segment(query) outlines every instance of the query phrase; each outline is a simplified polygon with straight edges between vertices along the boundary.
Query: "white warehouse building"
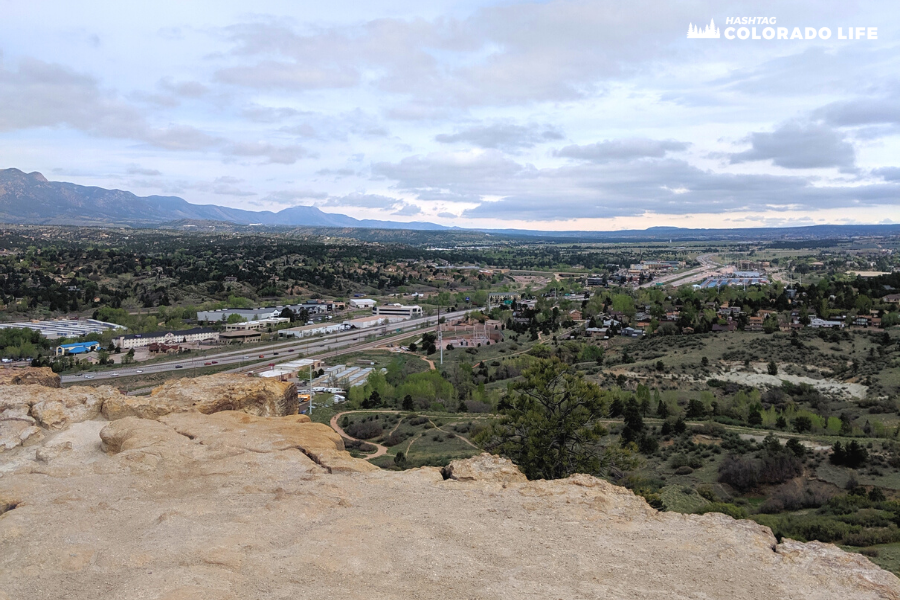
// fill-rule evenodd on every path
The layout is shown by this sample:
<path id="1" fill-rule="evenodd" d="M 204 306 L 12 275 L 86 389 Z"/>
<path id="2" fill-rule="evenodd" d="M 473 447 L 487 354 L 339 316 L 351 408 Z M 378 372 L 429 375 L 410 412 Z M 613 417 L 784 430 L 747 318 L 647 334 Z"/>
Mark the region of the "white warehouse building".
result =
<path id="1" fill-rule="evenodd" d="M 367 308 L 374 308 L 376 304 L 376 301 L 371 299 L 351 299 L 349 302 L 349 306 L 354 309 Z"/>
<path id="2" fill-rule="evenodd" d="M 379 316 L 394 316 L 406 318 L 420 317 L 423 315 L 423 311 L 421 307 L 417 305 L 406 306 L 399 304 L 386 304 L 386 305 L 375 307 L 373 310 L 373 314 Z"/>

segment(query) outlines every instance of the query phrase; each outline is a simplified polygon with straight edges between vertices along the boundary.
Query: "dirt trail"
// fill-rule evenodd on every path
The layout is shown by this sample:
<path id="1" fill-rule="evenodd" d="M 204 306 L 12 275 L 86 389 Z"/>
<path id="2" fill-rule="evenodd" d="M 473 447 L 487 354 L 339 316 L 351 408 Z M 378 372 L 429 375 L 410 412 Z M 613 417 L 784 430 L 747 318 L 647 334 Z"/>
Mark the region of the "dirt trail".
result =
<path id="1" fill-rule="evenodd" d="M 330 425 L 337 433 L 345 438 L 374 446 L 376 447 L 376 452 L 363 458 L 366 460 L 370 460 L 377 458 L 386 454 L 389 448 L 374 442 L 358 439 L 348 435 L 340 426 L 338 422 L 340 417 L 351 412 L 357 411 L 344 411 L 333 416 L 330 421 Z M 391 410 L 372 410 L 364 412 L 391 413 L 398 413 L 401 411 Z"/>
<path id="2" fill-rule="evenodd" d="M 375 442 L 357 439 L 347 434 L 339 425 L 339 420 L 343 415 L 359 412 L 398 414 L 404 411 L 385 409 L 362 409 L 354 411 L 345 411 L 335 414 L 330 421 L 330 425 L 338 434 L 347 439 L 371 445 L 376 447 L 376 452 L 362 458 L 369 460 L 385 455 L 389 448 Z M 420 415 L 426 417 L 435 429 L 446 434 L 454 433 L 452 434 L 474 448 L 479 450 L 481 449 L 467 438 L 455 432 L 449 432 L 436 425 L 428 415 Z M 424 431 L 412 439 L 407 447 L 406 452 L 408 454 L 410 446 L 422 436 Z M 399 427 L 402 423 L 402 419 L 388 434 L 389 435 L 393 434 Z M 486 418 L 482 416 L 472 416 L 471 419 Z"/>

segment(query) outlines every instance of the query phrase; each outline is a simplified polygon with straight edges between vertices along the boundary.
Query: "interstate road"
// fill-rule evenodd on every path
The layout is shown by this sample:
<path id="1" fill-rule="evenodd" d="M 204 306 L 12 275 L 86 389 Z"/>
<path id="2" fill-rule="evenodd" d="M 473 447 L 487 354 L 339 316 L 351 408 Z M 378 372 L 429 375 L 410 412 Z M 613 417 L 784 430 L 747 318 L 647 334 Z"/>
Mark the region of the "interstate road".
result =
<path id="1" fill-rule="evenodd" d="M 113 380 L 121 376 L 131 376 L 181 370 L 186 373 L 194 367 L 203 367 L 208 363 L 220 365 L 235 365 L 233 371 L 261 369 L 270 363 L 293 359 L 302 353 L 306 357 L 321 354 L 327 356 L 338 350 L 353 351 L 370 348 L 401 340 L 422 327 L 436 324 L 438 319 L 436 315 L 370 328 L 353 330 L 317 337 L 302 339 L 289 338 L 284 342 L 267 346 L 263 349 L 250 350 L 238 348 L 200 357 L 185 357 L 143 366 L 139 363 L 80 375 L 62 375 L 62 384 L 95 380 Z M 464 316 L 470 310 L 441 314 L 443 318 L 452 319 Z M 367 343 L 366 338 L 374 335 L 380 337 Z"/>

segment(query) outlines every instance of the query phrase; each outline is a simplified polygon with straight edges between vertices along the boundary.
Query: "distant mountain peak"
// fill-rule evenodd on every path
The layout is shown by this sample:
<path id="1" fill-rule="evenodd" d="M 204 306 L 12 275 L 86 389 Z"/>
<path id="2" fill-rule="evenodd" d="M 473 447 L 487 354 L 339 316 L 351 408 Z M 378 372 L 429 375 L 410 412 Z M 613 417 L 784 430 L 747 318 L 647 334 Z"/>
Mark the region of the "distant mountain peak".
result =
<path id="1" fill-rule="evenodd" d="M 389 221 L 367 220 L 362 221 L 343 214 L 322 212 L 318 207 L 306 206 L 290 207 L 276 213 L 269 211 L 252 211 L 213 205 L 197 205 L 175 196 L 158 196 L 140 197 L 130 192 L 62 182 L 50 182 L 39 172 L 25 173 L 17 168 L 0 170 L 0 222 L 22 224 L 67 225 L 112 225 L 153 226 L 182 220 L 227 222 L 242 225 L 333 227 L 442 230 L 446 227 L 430 223 L 408 223 Z"/>

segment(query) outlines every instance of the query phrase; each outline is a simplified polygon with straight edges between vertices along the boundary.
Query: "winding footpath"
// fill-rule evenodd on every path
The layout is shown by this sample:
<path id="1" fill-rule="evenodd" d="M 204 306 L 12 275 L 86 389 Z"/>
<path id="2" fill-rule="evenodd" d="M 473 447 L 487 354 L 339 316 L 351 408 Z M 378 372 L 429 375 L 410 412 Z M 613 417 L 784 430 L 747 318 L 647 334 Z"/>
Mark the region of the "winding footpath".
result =
<path id="1" fill-rule="evenodd" d="M 364 457 L 365 460 L 371 460 L 383 456 L 388 452 L 388 448 L 381 444 L 371 441 L 358 439 L 347 434 L 339 424 L 340 418 L 345 415 L 359 412 L 372 413 L 378 413 L 399 414 L 405 411 L 385 409 L 383 410 L 373 409 L 362 409 L 364 410 L 345 411 L 335 414 L 330 421 L 330 426 L 340 435 L 344 438 L 366 444 L 376 447 L 376 452 Z M 426 415 L 420 415 L 426 417 L 435 429 L 446 434 L 452 433 L 467 444 L 477 450 L 479 447 L 464 436 L 454 432 L 449 432 L 436 425 L 430 416 Z M 412 439 L 407 447 L 406 454 L 411 446 L 425 432 L 422 432 Z M 388 435 L 394 433 L 402 423 L 404 419 L 401 419 Z M 472 416 L 471 419 L 486 418 L 482 416 Z"/>

